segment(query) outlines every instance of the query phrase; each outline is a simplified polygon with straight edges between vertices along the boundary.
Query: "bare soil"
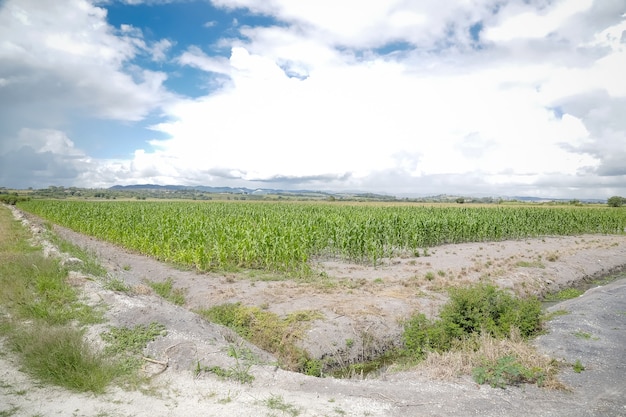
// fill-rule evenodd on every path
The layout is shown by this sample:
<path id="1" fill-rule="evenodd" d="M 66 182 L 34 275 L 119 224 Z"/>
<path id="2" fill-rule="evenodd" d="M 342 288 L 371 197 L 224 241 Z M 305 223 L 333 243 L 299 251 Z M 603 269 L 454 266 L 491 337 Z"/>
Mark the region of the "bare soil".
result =
<path id="1" fill-rule="evenodd" d="M 189 415 L 250 416 L 292 415 L 311 416 L 436 416 L 469 415 L 496 416 L 548 415 L 553 416 L 626 416 L 626 354 L 626 278 L 589 291 L 579 298 L 550 307 L 571 312 L 550 321 L 548 333 L 534 341 L 540 351 L 571 364 L 578 359 L 590 365 L 584 372 L 563 371 L 563 381 L 573 388 L 568 391 L 552 391 L 531 386 L 496 389 L 475 384 L 468 375 L 448 380 L 431 380 L 417 370 L 395 372 L 384 370 L 363 378 L 343 379 L 311 377 L 279 369 L 271 355 L 245 343 L 229 330 L 205 321 L 192 311 L 224 303 L 239 302 L 284 315 L 299 311 L 318 311 L 322 318 L 313 321 L 299 344 L 314 357 L 321 359 L 331 368 L 372 358 L 399 342 L 402 321 L 417 311 L 434 316 L 446 299 L 446 288 L 478 282 L 491 282 L 519 294 L 543 294 L 578 285 L 623 270 L 626 266 L 626 235 L 592 235 L 446 245 L 433 248 L 417 257 L 410 256 L 386 259 L 377 267 L 329 259 L 315 260 L 316 276 L 306 281 L 251 271 L 223 274 L 187 271 L 55 225 L 57 235 L 93 252 L 111 275 L 133 288 L 132 294 L 104 290 L 100 281 L 72 273 L 72 281 L 83 290 L 86 299 L 107 304 L 108 325 L 129 326 L 159 322 L 167 326 L 168 334 L 147 346 L 146 355 L 166 364 L 147 362 L 145 371 L 152 376 L 152 391 L 126 391 L 116 388 L 101 396 L 71 393 L 58 388 L 40 386 L 17 369 L 11 355 L 0 356 L 0 412 L 14 409 L 17 415 L 138 416 L 185 416 Z M 186 305 L 177 307 L 153 294 L 146 282 L 161 282 L 170 279 L 185 292 Z M 194 374 L 197 365 L 246 370 L 256 378 L 251 384 L 243 384 L 208 373 Z M 226 354 L 231 345 L 246 346 L 257 355 L 254 364 L 247 365 Z M 41 236 L 38 219 L 15 212 L 33 227 L 35 235 Z M 96 326 L 88 332 L 95 345 L 101 344 L 97 333 L 105 328 Z M 277 398 L 290 407 L 271 409 Z M 587 339 L 575 336 L 582 334 L 594 335 Z"/>

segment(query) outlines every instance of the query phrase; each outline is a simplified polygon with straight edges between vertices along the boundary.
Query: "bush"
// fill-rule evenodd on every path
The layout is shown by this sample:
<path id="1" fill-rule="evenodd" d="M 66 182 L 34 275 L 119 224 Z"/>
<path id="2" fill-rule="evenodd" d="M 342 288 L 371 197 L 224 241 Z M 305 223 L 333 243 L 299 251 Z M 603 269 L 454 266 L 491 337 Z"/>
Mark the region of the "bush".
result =
<path id="1" fill-rule="evenodd" d="M 607 204 L 611 207 L 620 207 L 625 204 L 626 204 L 626 198 L 619 196 L 612 196 L 607 200 Z"/>
<path id="2" fill-rule="evenodd" d="M 535 298 L 519 299 L 492 285 L 479 284 L 468 288 L 458 288 L 449 290 L 450 300 L 442 309 L 438 320 L 429 320 L 424 314 L 417 314 L 406 323 L 403 337 L 406 350 L 418 358 L 423 358 L 428 351 L 443 352 L 451 349 L 470 337 L 486 333 L 498 338 L 507 338 L 513 328 L 518 328 L 522 337 L 527 338 L 537 333 L 540 328 L 541 320 L 541 303 Z"/>

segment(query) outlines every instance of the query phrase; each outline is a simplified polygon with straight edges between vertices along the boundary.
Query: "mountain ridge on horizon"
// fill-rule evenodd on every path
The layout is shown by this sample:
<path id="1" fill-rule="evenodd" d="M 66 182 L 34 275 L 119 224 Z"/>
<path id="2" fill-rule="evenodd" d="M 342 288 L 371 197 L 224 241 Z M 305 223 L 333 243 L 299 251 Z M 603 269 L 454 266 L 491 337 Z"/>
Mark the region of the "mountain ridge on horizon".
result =
<path id="1" fill-rule="evenodd" d="M 429 198 L 454 198 L 459 197 L 480 199 L 485 198 L 526 201 L 570 201 L 574 199 L 570 198 L 551 198 L 531 196 L 478 196 L 449 194 L 429 195 L 411 197 L 400 196 L 378 192 L 352 191 L 330 191 L 303 189 L 298 189 L 294 190 L 288 189 L 263 188 L 233 187 L 225 186 L 183 185 L 167 184 L 169 185 L 149 184 L 134 184 L 132 185 L 115 185 L 108 188 L 112 190 L 153 190 L 170 191 L 193 190 L 212 193 L 245 194 L 273 194 L 296 195 L 301 194 L 333 196 L 366 196 L 377 197 L 387 199 L 393 198 L 399 200 L 406 198 L 416 198 L 420 199 Z M 577 199 L 583 202 L 601 203 L 606 202 L 606 199 Z"/>

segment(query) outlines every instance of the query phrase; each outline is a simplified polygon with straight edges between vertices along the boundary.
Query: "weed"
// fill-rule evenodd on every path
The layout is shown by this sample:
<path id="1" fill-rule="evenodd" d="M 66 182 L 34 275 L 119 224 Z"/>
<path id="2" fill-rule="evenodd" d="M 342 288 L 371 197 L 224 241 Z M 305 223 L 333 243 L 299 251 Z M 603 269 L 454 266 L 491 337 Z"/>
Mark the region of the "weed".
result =
<path id="1" fill-rule="evenodd" d="M 593 335 L 587 332 L 577 331 L 578 332 L 574 332 L 573 335 L 578 338 L 586 340 L 599 340 L 599 338 L 591 336 Z"/>
<path id="2" fill-rule="evenodd" d="M 425 279 L 429 281 L 430 281 L 434 280 L 435 276 L 435 274 L 431 271 L 430 271 L 425 274 Z"/>
<path id="3" fill-rule="evenodd" d="M 559 256 L 558 252 L 550 252 L 552 253 L 547 254 L 546 259 L 551 262 L 554 262 L 558 260 L 560 255 Z"/>
<path id="4" fill-rule="evenodd" d="M 43 381 L 81 392 L 88 391 L 102 393 L 116 375 L 116 369 L 114 364 L 107 360 L 105 355 L 95 353 L 84 339 L 82 330 L 67 326 L 50 326 L 43 323 L 33 325 L 17 325 L 11 335 L 9 345 L 13 351 L 19 353 L 22 362 L 28 373 Z"/>
<path id="5" fill-rule="evenodd" d="M 472 336 L 458 342 L 452 350 L 443 352 L 429 352 L 425 359 L 418 363 L 411 362 L 412 358 L 405 359 L 407 365 L 417 366 L 421 374 L 444 379 L 455 378 L 461 375 L 472 375 L 476 368 L 489 368 L 488 364 L 496 364 L 502 357 L 515 357 L 517 361 L 523 368 L 531 370 L 537 375 L 541 374 L 545 376 L 541 381 L 542 386 L 551 389 L 562 389 L 566 387 L 556 378 L 559 367 L 558 362 L 545 356 L 524 340 L 516 329 L 507 338 L 498 339 L 487 333 Z"/>
<path id="6" fill-rule="evenodd" d="M 71 242 L 61 238 L 52 231 L 52 225 L 46 225 L 47 232 L 46 237 L 49 241 L 58 247 L 61 252 L 69 254 L 72 258 L 80 259 L 81 262 L 73 265 L 71 268 L 96 277 L 101 277 L 105 276 L 107 272 L 105 268 L 100 265 L 95 254 Z"/>
<path id="7" fill-rule="evenodd" d="M 222 404 L 226 404 L 232 402 L 233 399 L 229 390 L 227 394 L 225 397 L 218 399 L 218 403 Z"/>
<path id="8" fill-rule="evenodd" d="M 264 405 L 273 410 L 281 411 L 281 413 L 295 417 L 300 414 L 300 410 L 293 405 L 286 402 L 282 396 L 276 395 L 272 395 L 264 401 Z"/>
<path id="9" fill-rule="evenodd" d="M 147 344 L 158 337 L 166 334 L 165 326 L 161 324 L 153 322 L 147 326 L 143 325 L 138 325 L 132 328 L 124 327 L 111 327 L 108 331 L 101 334 L 101 338 L 108 343 L 104 350 L 105 354 L 114 356 L 118 361 L 120 374 L 132 376 L 135 371 L 141 367 L 142 363 L 141 357 L 143 350 Z"/>
<path id="10" fill-rule="evenodd" d="M 433 352 L 438 354 L 459 349 L 473 351 L 478 350 L 481 344 L 489 340 L 483 337 L 499 339 L 509 338 L 513 333 L 522 338 L 527 338 L 536 334 L 541 329 L 541 304 L 536 298 L 518 299 L 490 284 L 480 284 L 467 288 L 449 289 L 450 301 L 441 309 L 439 320 L 430 320 L 423 314 L 417 314 L 406 323 L 403 335 L 406 356 L 420 360 Z M 533 382 L 542 383 L 545 376 L 538 370 L 521 367 L 517 362 L 506 356 L 500 361 L 493 360 L 482 364 L 472 371 L 476 380 L 498 386 L 505 383 Z"/>
<path id="11" fill-rule="evenodd" d="M 545 321 L 549 321 L 557 317 L 569 314 L 569 311 L 561 309 L 554 311 L 544 315 L 543 319 L 541 320 Z"/>
<path id="12" fill-rule="evenodd" d="M 296 342 L 300 339 L 309 322 L 321 318 L 321 313 L 314 311 L 306 311 L 294 312 L 283 319 L 271 312 L 255 307 L 244 306 L 239 303 L 232 303 L 215 306 L 209 309 L 199 310 L 199 314 L 208 320 L 229 327 L 241 336 L 258 346 L 276 355 L 286 369 L 299 371 L 311 375 L 318 375 L 321 370 L 321 364 L 310 358 L 307 352 L 297 346 Z"/>
<path id="13" fill-rule="evenodd" d="M 346 415 L 346 412 L 342 409 L 338 407 L 335 407 L 333 410 L 336 414 L 342 416 Z"/>
<path id="14" fill-rule="evenodd" d="M 446 276 L 446 272 L 442 270 L 438 270 L 437 274 L 441 277 L 445 277 Z"/>
<path id="15" fill-rule="evenodd" d="M 545 266 L 542 262 L 538 261 L 519 261 L 514 265 L 518 267 L 535 268 L 541 268 L 541 269 L 545 268 Z"/>
<path id="16" fill-rule="evenodd" d="M 577 359 L 575 363 L 572 365 L 574 372 L 579 373 L 580 373 L 585 370 L 585 366 L 581 363 L 580 359 Z"/>
<path id="17" fill-rule="evenodd" d="M 474 380 L 479 384 L 488 384 L 495 388 L 503 388 L 507 385 L 518 385 L 522 383 L 537 383 L 540 387 L 547 376 L 539 369 L 529 369 L 522 365 L 515 356 L 504 356 L 495 361 L 485 361 L 483 365 L 475 368 L 472 373 Z"/>
<path id="18" fill-rule="evenodd" d="M 168 278 L 163 282 L 158 282 L 148 281 L 147 283 L 158 295 L 167 300 L 177 305 L 184 305 L 186 301 L 185 298 L 185 290 L 180 288 L 173 289 L 173 282 L 172 278 Z"/>
<path id="19" fill-rule="evenodd" d="M 584 291 L 576 288 L 568 288 L 560 291 L 556 293 L 549 294 L 544 297 L 544 300 L 549 301 L 560 301 L 574 298 L 578 297 L 584 293 Z"/>
<path id="20" fill-rule="evenodd" d="M 346 339 L 346 347 L 349 349 L 353 347 L 354 345 L 354 340 L 350 338 L 348 339 Z"/>
<path id="21" fill-rule="evenodd" d="M 0 321 L 0 332 L 5 338 L 6 346 L 17 353 L 24 370 L 40 380 L 78 391 L 103 392 L 115 375 L 115 367 L 103 356 L 93 351 L 83 338 L 83 331 L 73 325 L 96 323 L 102 320 L 101 311 L 81 303 L 75 289 L 66 282 L 67 272 L 56 260 L 43 257 L 39 250 L 28 245 L 29 234 L 19 222 L 11 220 L 9 211 L 0 208 L 0 292 L 0 303 L 11 315 Z"/>
<path id="22" fill-rule="evenodd" d="M 127 293 L 131 292 L 131 288 L 122 280 L 117 278 L 107 278 L 103 283 L 103 288 L 109 290 L 118 292 Z"/>

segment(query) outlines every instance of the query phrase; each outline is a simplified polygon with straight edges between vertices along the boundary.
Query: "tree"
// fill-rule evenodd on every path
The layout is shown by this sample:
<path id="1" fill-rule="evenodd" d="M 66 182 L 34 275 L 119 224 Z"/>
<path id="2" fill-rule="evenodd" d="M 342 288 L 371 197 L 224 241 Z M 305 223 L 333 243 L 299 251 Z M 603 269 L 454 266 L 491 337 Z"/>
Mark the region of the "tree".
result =
<path id="1" fill-rule="evenodd" d="M 608 205 L 611 207 L 619 207 L 625 204 L 626 202 L 626 198 L 619 196 L 611 196 L 607 201 Z"/>

